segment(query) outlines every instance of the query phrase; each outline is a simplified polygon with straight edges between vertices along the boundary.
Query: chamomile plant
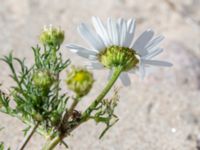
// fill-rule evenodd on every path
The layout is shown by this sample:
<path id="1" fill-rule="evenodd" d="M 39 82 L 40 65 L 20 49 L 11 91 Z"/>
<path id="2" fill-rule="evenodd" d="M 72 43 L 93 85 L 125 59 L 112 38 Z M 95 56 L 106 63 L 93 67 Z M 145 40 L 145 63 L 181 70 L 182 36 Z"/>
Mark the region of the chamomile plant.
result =
<path id="1" fill-rule="evenodd" d="M 11 73 L 10 77 L 14 80 L 15 85 L 9 89 L 7 93 L 1 90 L 0 95 L 0 111 L 6 114 L 17 118 L 28 126 L 24 131 L 25 135 L 24 139 L 18 147 L 18 150 L 24 150 L 27 144 L 32 140 L 32 136 L 35 132 L 44 136 L 47 142 L 42 146 L 42 150 L 53 150 L 59 143 L 68 148 L 64 138 L 71 136 L 69 135 L 82 124 L 89 120 L 93 120 L 97 123 L 104 123 L 105 127 L 99 137 L 102 138 L 105 134 L 119 119 L 115 113 L 115 109 L 119 101 L 118 88 L 114 88 L 113 96 L 109 98 L 105 97 L 119 77 L 126 86 L 130 85 L 130 81 L 128 73 L 134 74 L 138 70 L 143 78 L 146 71 L 146 67 L 152 66 L 159 66 L 170 67 L 171 63 L 164 61 L 152 59 L 157 55 L 161 53 L 163 49 L 159 47 L 160 43 L 164 38 L 161 36 L 154 37 L 154 32 L 151 30 L 146 30 L 134 41 L 135 23 L 135 19 L 125 20 L 121 18 L 117 20 L 109 18 L 105 24 L 97 17 L 93 17 L 92 22 L 95 30 L 83 23 L 78 26 L 78 31 L 83 39 L 91 45 L 90 49 L 76 44 L 67 44 L 67 48 L 71 51 L 90 60 L 91 64 L 86 67 L 74 66 L 68 67 L 71 64 L 69 59 L 64 60 L 60 51 L 61 44 L 63 43 L 65 35 L 62 29 L 51 26 L 45 27 L 39 37 L 42 46 L 32 47 L 35 62 L 32 66 L 26 66 L 26 59 L 15 58 L 12 53 L 0 59 L 10 68 Z M 89 92 L 93 89 L 94 77 L 91 69 L 107 69 L 112 74 L 108 81 L 105 78 L 105 86 L 88 107 L 84 110 L 78 110 L 77 106 L 82 99 L 87 96 Z M 60 79 L 60 73 L 67 70 L 65 79 Z M 65 82 L 67 87 L 61 87 L 61 82 Z M 3 144 L 0 144 L 0 148 L 4 149 Z M 69 90 L 73 92 L 73 95 L 69 94 Z M 20 70 L 15 69 L 20 65 Z M 16 104 L 11 106 L 11 101 Z"/>

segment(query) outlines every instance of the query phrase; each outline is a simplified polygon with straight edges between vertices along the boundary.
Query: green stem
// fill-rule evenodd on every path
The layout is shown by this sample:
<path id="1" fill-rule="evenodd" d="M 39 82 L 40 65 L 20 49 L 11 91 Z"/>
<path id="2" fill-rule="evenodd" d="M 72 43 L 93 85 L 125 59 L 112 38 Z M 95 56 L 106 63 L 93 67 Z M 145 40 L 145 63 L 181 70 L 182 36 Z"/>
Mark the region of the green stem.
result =
<path id="1" fill-rule="evenodd" d="M 94 101 L 85 111 L 82 116 L 82 119 L 80 123 L 72 128 L 71 131 L 71 132 L 76 128 L 81 125 L 81 124 L 89 119 L 91 113 L 101 101 L 106 95 L 110 90 L 116 81 L 123 70 L 123 67 L 115 67 L 114 70 L 113 74 L 106 86 Z M 42 150 L 53 150 L 56 146 L 56 145 L 62 141 L 62 139 L 58 136 L 56 137 L 47 143 Z M 75 100 L 70 109 L 71 110 L 73 110 L 77 104 L 77 101 Z"/>
<path id="2" fill-rule="evenodd" d="M 62 120 L 61 125 L 67 123 L 69 119 L 73 113 L 73 112 L 79 101 L 79 97 L 76 97 L 71 105 L 71 106 L 69 110 L 65 112 L 63 119 L 63 122 Z"/>
<path id="3" fill-rule="evenodd" d="M 23 150 L 27 144 L 28 143 L 35 132 L 39 125 L 39 122 L 37 122 L 36 125 L 31 128 L 27 135 L 24 139 L 20 145 L 17 150 Z"/>
<path id="4" fill-rule="evenodd" d="M 93 102 L 85 111 L 82 116 L 82 119 L 78 124 L 71 128 L 70 133 L 78 127 L 83 123 L 87 121 L 89 118 L 90 120 L 90 115 L 91 113 L 97 106 L 110 90 L 116 81 L 123 70 L 123 67 L 116 67 L 115 66 L 114 71 L 109 81 L 106 86 L 98 96 Z"/>
<path id="5" fill-rule="evenodd" d="M 94 101 L 86 110 L 83 114 L 82 116 L 83 120 L 80 122 L 84 122 L 88 120 L 88 118 L 93 110 L 94 110 L 101 101 L 106 95 L 110 90 L 116 81 L 123 70 L 123 67 L 119 66 L 121 67 L 115 67 L 114 70 L 113 74 L 106 86 Z"/>
<path id="6" fill-rule="evenodd" d="M 41 149 L 44 150 L 53 150 L 57 145 L 57 144 L 61 142 L 61 138 L 58 136 L 56 136 L 56 137 L 51 140 L 51 141 L 46 143 L 46 145 Z"/>
<path id="7" fill-rule="evenodd" d="M 72 114 L 79 101 L 79 98 L 75 98 L 68 112 L 68 118 L 66 119 L 67 121 Z"/>

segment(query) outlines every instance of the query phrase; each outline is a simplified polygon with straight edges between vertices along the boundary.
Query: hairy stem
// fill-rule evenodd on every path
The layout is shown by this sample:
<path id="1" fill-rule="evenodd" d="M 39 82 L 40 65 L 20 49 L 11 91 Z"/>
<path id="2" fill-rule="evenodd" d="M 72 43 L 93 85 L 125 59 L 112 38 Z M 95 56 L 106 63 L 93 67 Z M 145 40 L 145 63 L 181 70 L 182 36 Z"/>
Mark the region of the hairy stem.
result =
<path id="1" fill-rule="evenodd" d="M 72 114 L 79 101 L 79 99 L 78 98 L 74 99 L 74 100 L 67 114 L 67 117 L 65 118 L 67 121 Z"/>
<path id="2" fill-rule="evenodd" d="M 58 143 L 60 143 L 62 139 L 58 136 L 57 136 L 50 141 L 46 143 L 46 145 L 41 149 L 44 150 L 52 150 L 56 147 Z"/>
<path id="3" fill-rule="evenodd" d="M 105 87 L 102 91 L 92 103 L 85 111 L 82 116 L 82 117 L 81 121 L 70 130 L 70 132 L 71 132 L 83 123 L 87 121 L 90 117 L 90 115 L 92 112 L 102 100 L 110 90 L 116 81 L 123 70 L 123 67 L 119 66 L 121 67 L 115 67 L 114 70 L 113 74 L 109 81 Z M 61 137 L 58 136 L 56 137 L 47 143 L 42 150 L 53 150 L 56 146 L 56 145 L 62 141 Z M 74 109 L 77 104 L 76 100 L 75 100 L 72 105 L 69 111 Z"/>
<path id="4" fill-rule="evenodd" d="M 123 70 L 123 67 L 116 67 L 115 66 L 114 71 L 109 81 L 106 86 L 98 96 L 93 102 L 85 111 L 82 116 L 82 118 L 80 122 L 72 128 L 71 127 L 70 133 L 77 128 L 83 123 L 89 120 L 90 119 L 90 115 L 91 113 L 97 106 L 110 90 L 120 75 Z"/>
<path id="5" fill-rule="evenodd" d="M 23 150 L 27 144 L 30 140 L 33 135 L 36 131 L 39 125 L 39 122 L 37 122 L 35 126 L 33 126 L 27 134 L 23 141 L 22 142 L 19 146 L 17 150 Z"/>
<path id="6" fill-rule="evenodd" d="M 93 102 L 85 111 L 83 114 L 82 118 L 83 118 L 82 122 L 88 121 L 87 120 L 91 113 L 97 106 L 102 100 L 110 90 L 118 78 L 121 73 L 123 69 L 123 67 L 119 66 L 121 67 L 115 67 L 114 70 L 113 74 L 106 86 L 98 96 Z"/>

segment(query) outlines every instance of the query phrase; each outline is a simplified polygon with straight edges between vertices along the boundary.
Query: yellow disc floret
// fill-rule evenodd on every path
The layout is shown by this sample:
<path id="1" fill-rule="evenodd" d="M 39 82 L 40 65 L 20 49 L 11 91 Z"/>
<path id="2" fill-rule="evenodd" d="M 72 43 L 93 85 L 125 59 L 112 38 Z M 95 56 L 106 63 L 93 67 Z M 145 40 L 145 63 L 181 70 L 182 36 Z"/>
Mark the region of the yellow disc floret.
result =
<path id="1" fill-rule="evenodd" d="M 85 74 L 85 72 L 79 72 L 74 76 L 74 80 L 78 82 L 85 82 L 83 81 L 88 80 L 88 76 L 89 75 Z"/>

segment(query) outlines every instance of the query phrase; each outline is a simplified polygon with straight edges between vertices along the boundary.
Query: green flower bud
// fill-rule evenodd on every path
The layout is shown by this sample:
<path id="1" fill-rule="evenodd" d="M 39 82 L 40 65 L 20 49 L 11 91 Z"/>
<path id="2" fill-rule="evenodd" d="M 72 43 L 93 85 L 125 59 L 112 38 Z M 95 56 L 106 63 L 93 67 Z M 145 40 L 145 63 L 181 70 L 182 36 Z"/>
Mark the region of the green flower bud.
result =
<path id="1" fill-rule="evenodd" d="M 33 81 L 36 87 L 42 88 L 43 89 L 47 89 L 51 87 L 55 80 L 55 79 L 52 73 L 48 70 L 38 70 L 34 73 L 33 77 Z"/>
<path id="2" fill-rule="evenodd" d="M 106 67 L 110 69 L 114 67 L 122 66 L 124 71 L 128 71 L 133 68 L 139 63 L 139 59 L 137 55 L 134 50 L 124 47 L 115 46 L 111 46 L 107 48 L 100 53 L 98 54 L 98 58 L 101 63 Z"/>
<path id="3" fill-rule="evenodd" d="M 90 90 L 92 87 L 94 81 L 92 73 L 85 69 L 81 68 L 77 68 L 73 67 L 71 71 L 69 72 L 67 76 L 66 83 L 68 86 L 68 88 L 75 92 L 78 95 L 76 96 L 82 97 L 88 94 Z"/>
<path id="4" fill-rule="evenodd" d="M 33 118 L 37 121 L 42 121 L 43 119 L 42 115 L 38 113 L 34 113 L 33 116 Z"/>
<path id="5" fill-rule="evenodd" d="M 59 28 L 54 27 L 51 25 L 48 27 L 44 27 L 44 28 L 39 38 L 40 38 L 41 43 L 45 44 L 43 45 L 54 46 L 59 46 L 63 43 L 64 39 L 64 31 L 63 31 Z"/>

